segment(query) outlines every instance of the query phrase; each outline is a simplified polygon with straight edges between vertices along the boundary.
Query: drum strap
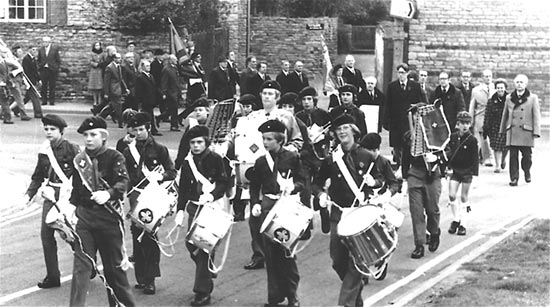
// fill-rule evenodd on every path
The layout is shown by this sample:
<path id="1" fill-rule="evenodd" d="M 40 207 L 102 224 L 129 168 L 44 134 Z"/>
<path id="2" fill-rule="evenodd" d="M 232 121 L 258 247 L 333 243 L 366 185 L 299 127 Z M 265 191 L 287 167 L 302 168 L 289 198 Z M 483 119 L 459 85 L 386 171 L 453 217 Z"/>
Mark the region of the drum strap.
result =
<path id="1" fill-rule="evenodd" d="M 63 183 L 65 185 L 66 185 L 70 184 L 70 180 L 62 170 L 54 154 L 49 141 L 46 141 L 44 151 L 48 157 L 49 160 L 53 170 Z"/>
<path id="2" fill-rule="evenodd" d="M 338 145 L 333 153 L 333 159 L 335 163 L 336 163 L 342 174 L 349 187 L 355 195 L 356 199 L 362 202 L 363 198 L 362 194 L 359 188 L 355 182 L 352 176 L 343 159 L 344 153 L 340 145 Z"/>
<path id="3" fill-rule="evenodd" d="M 186 160 L 187 160 L 189 164 L 194 177 L 198 181 L 202 184 L 203 189 L 203 193 L 209 193 L 213 191 L 215 187 L 214 184 L 209 181 L 203 174 L 199 172 L 195 163 L 192 155 L 190 151 L 185 159 Z"/>
<path id="4" fill-rule="evenodd" d="M 265 157 L 269 167 L 272 172 L 276 172 L 277 174 L 277 182 L 281 188 L 282 186 L 283 188 L 285 180 L 282 176 L 279 171 L 274 170 L 274 161 L 269 152 L 265 154 Z"/>
<path id="5" fill-rule="evenodd" d="M 141 157 L 137 149 L 136 145 L 136 141 L 135 140 L 128 144 L 128 146 L 129 150 L 136 164 L 139 164 L 141 159 Z"/>

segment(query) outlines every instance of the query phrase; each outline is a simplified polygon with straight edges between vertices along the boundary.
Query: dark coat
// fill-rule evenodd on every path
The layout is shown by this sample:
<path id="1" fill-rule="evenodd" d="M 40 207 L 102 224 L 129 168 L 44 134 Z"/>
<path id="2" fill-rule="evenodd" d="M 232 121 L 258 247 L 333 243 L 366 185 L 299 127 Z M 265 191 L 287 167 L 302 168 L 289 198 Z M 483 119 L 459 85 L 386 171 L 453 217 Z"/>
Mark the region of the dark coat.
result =
<path id="1" fill-rule="evenodd" d="M 36 59 L 29 54 L 28 54 L 23 58 L 22 62 L 22 66 L 25 73 L 29 79 L 32 84 L 37 84 L 40 79 L 38 71 L 38 64 Z"/>
<path id="2" fill-rule="evenodd" d="M 58 72 L 61 64 L 59 49 L 58 45 L 51 44 L 50 49 L 48 54 L 46 54 L 46 48 L 42 46 L 39 50 L 38 57 L 37 63 L 38 61 L 38 68 L 43 69 L 47 63 L 49 69 L 55 72 Z"/>
<path id="3" fill-rule="evenodd" d="M 262 79 L 258 73 L 257 72 L 254 76 L 248 79 L 248 83 L 246 87 L 247 91 L 246 93 L 255 95 L 258 99 L 258 101 L 261 101 L 260 92 L 261 87 L 264 82 L 272 79 L 270 77 L 268 74 L 265 74 L 265 79 Z"/>
<path id="4" fill-rule="evenodd" d="M 239 84 L 240 84 L 240 78 L 239 73 L 237 70 L 236 63 L 231 64 L 228 60 L 228 63 L 227 68 L 229 73 L 230 85 L 232 93 L 232 96 L 236 94 L 236 85 Z"/>
<path id="5" fill-rule="evenodd" d="M 350 71 L 351 70 L 346 67 L 344 67 L 342 76 L 345 82 L 345 83 L 355 85 L 359 91 L 364 90 L 366 90 L 366 83 L 363 78 L 361 71 L 357 69 L 353 69 L 355 70 L 355 74 Z"/>
<path id="6" fill-rule="evenodd" d="M 156 59 L 151 62 L 151 68 L 150 72 L 154 79 L 157 83 L 157 85 L 160 89 L 160 83 L 162 70 L 164 66 L 162 62 Z"/>
<path id="7" fill-rule="evenodd" d="M 466 110 L 469 110 L 469 106 L 471 98 L 472 92 L 472 88 L 473 90 L 474 86 L 470 81 L 468 84 L 468 89 L 467 91 L 463 84 L 461 81 L 457 86 L 456 84 L 456 88 L 460 90 L 463 96 L 466 108 Z"/>
<path id="8" fill-rule="evenodd" d="M 256 95 L 248 89 L 249 80 L 257 75 L 257 71 L 251 69 L 247 67 L 244 71 L 241 72 L 240 77 L 240 94 L 241 96 L 245 94 L 251 94 Z"/>
<path id="9" fill-rule="evenodd" d="M 138 105 L 142 107 L 144 106 L 153 107 L 158 104 L 157 99 L 159 92 L 157 87 L 157 83 L 152 74 L 147 75 L 143 72 L 138 75 L 136 80 L 135 95 Z"/>
<path id="10" fill-rule="evenodd" d="M 302 89 L 308 86 L 309 86 L 309 81 L 305 73 L 305 72 L 302 71 L 301 76 L 302 74 L 302 81 L 297 73 L 298 72 L 294 71 L 288 74 L 288 92 L 293 92 L 298 94 Z"/>
<path id="11" fill-rule="evenodd" d="M 468 131 L 465 135 L 461 136 L 458 131 L 451 133 L 450 140 L 445 150 L 447 157 L 449 160 L 448 165 L 454 172 L 463 176 L 471 175 L 476 176 L 479 174 L 479 159 L 477 139 Z"/>
<path id="12" fill-rule="evenodd" d="M 422 91 L 424 95 L 425 99 L 426 102 L 430 100 L 435 90 L 433 87 L 426 83 L 424 89 L 422 89 L 422 84 L 421 87 Z"/>
<path id="13" fill-rule="evenodd" d="M 135 94 L 135 86 L 137 77 L 139 74 L 138 70 L 136 69 L 134 65 L 131 65 L 127 63 L 123 63 L 125 64 L 122 64 L 122 72 L 124 80 L 125 81 L 127 86 L 130 91 L 130 95 L 134 96 Z"/>
<path id="14" fill-rule="evenodd" d="M 233 97 L 233 93 L 230 76 L 229 69 L 223 70 L 219 67 L 217 67 L 210 73 L 210 79 L 208 87 L 208 97 L 211 99 L 215 99 L 221 101 L 232 98 Z"/>
<path id="15" fill-rule="evenodd" d="M 421 102 L 426 102 L 420 86 L 417 82 L 410 80 L 407 81 L 407 86 L 405 90 L 402 89 L 399 80 L 394 80 L 388 86 L 386 96 L 386 102 L 383 114 L 384 116 L 382 123 L 383 127 L 390 132 L 390 147 L 402 147 L 403 143 L 403 134 L 409 130 L 409 124 L 407 111 L 411 105 Z"/>
<path id="16" fill-rule="evenodd" d="M 106 68 L 104 78 L 103 89 L 104 95 L 113 96 L 117 96 L 119 97 L 126 93 L 127 87 L 124 79 L 123 78 L 123 74 L 121 74 L 122 68 L 118 69 L 114 62 L 111 62 Z"/>
<path id="17" fill-rule="evenodd" d="M 290 88 L 291 88 L 289 81 L 290 73 L 289 71 L 285 76 L 285 74 L 282 70 L 277 74 L 276 79 L 276 81 L 280 84 L 281 88 L 281 95 L 286 94 L 284 93 L 290 92 Z"/>
<path id="18" fill-rule="evenodd" d="M 449 127 L 453 132 L 456 128 L 456 120 L 458 112 L 466 110 L 464 100 L 460 91 L 456 89 L 455 85 L 449 84 L 449 89 L 444 95 L 442 92 L 441 86 L 438 86 L 435 90 L 433 94 L 430 98 L 430 103 L 434 103 L 435 99 L 441 99 L 444 113 L 447 120 L 449 124 Z"/>
<path id="19" fill-rule="evenodd" d="M 165 96 L 172 101 L 177 102 L 179 97 L 181 93 L 181 85 L 182 85 L 177 68 L 172 65 L 166 65 L 163 69 L 161 75 L 161 93 Z"/>

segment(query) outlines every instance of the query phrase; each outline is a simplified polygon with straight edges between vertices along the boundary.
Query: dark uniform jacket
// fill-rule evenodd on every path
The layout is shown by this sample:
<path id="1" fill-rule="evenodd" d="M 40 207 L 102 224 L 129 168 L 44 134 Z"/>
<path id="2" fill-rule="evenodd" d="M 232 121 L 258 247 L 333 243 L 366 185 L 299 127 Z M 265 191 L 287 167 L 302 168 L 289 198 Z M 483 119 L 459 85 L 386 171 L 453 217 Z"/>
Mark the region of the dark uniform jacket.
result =
<path id="1" fill-rule="evenodd" d="M 135 95 L 135 91 L 136 79 L 139 74 L 138 70 L 136 69 L 134 65 L 130 65 L 129 63 L 125 63 L 121 65 L 122 67 L 122 71 L 123 77 L 127 87 L 130 91 L 130 95 L 133 96 Z"/>
<path id="2" fill-rule="evenodd" d="M 463 97 L 461 92 L 453 85 L 449 83 L 449 88 L 445 94 L 443 94 L 441 86 L 438 86 L 435 90 L 430 100 L 431 104 L 437 99 L 441 99 L 444 113 L 449 125 L 451 131 L 456 131 L 456 120 L 458 112 L 466 110 Z"/>
<path id="3" fill-rule="evenodd" d="M 294 72 L 289 73 L 287 81 L 289 86 L 288 90 L 289 92 L 293 92 L 298 94 L 302 89 L 308 86 L 309 86 L 309 81 L 306 75 L 303 71 L 301 73 L 302 79 L 301 79 L 296 71 L 292 71 Z"/>
<path id="4" fill-rule="evenodd" d="M 276 153 L 266 153 L 272 156 L 274 162 L 273 171 L 270 169 L 265 156 L 258 158 L 255 163 L 253 179 L 250 183 L 250 200 L 251 204 L 257 204 L 261 203 L 260 198 L 260 193 L 262 196 L 268 194 L 276 195 L 281 193 L 280 187 L 277 181 L 277 171 L 284 179 L 289 178 L 293 178 L 294 186 L 293 194 L 300 192 L 304 188 L 305 182 L 301 162 L 297 153 L 282 148 Z M 262 211 L 267 211 L 272 208 L 262 208 Z"/>
<path id="5" fill-rule="evenodd" d="M 281 88 L 281 95 L 291 91 L 290 89 L 291 87 L 289 82 L 290 72 L 288 72 L 285 74 L 282 70 L 277 74 L 276 79 L 276 81 L 280 84 Z"/>
<path id="6" fill-rule="evenodd" d="M 301 153 L 302 162 L 304 163 L 304 166 L 318 168 L 320 165 L 320 161 L 315 155 L 313 151 L 313 147 L 312 140 L 309 139 L 309 134 L 307 128 L 311 127 L 314 123 L 321 128 L 330 122 L 330 116 L 328 112 L 322 109 L 316 107 L 313 111 L 309 112 L 305 110 L 300 111 L 295 114 L 298 123 L 302 122 L 306 127 L 305 136 L 303 132 L 304 144 Z M 330 146 L 330 140 L 327 133 L 325 133 L 325 139 L 319 142 L 324 142 L 328 146 Z"/>
<path id="7" fill-rule="evenodd" d="M 381 174 L 383 178 L 384 183 L 382 188 L 378 194 L 383 194 L 389 189 L 392 195 L 396 194 L 400 189 L 400 185 L 392 169 L 390 160 L 379 154 L 375 161 L 375 166 Z"/>
<path id="8" fill-rule="evenodd" d="M 210 75 L 210 79 L 208 87 L 208 97 L 211 99 L 215 99 L 221 101 L 232 98 L 233 96 L 232 83 L 229 72 L 229 69 L 222 70 L 219 66 L 212 71 Z M 234 83 L 233 88 L 234 90 Z"/>
<path id="9" fill-rule="evenodd" d="M 29 81 L 33 84 L 37 84 L 40 79 L 38 71 L 38 67 L 37 60 L 29 54 L 28 54 L 23 58 L 22 62 L 22 66 L 25 73 L 29 79 Z"/>
<path id="10" fill-rule="evenodd" d="M 198 171 L 211 182 L 215 184 L 215 188 L 211 193 L 216 201 L 223 196 L 229 184 L 229 179 L 224 164 L 223 158 L 216 153 L 211 151 L 207 148 L 204 152 L 198 155 L 193 155 L 193 159 L 195 162 Z M 188 201 L 197 201 L 202 193 L 203 195 L 202 184 L 194 177 L 188 161 L 184 159 L 182 167 L 179 188 L 178 210 L 183 210 L 186 208 Z"/>
<path id="11" fill-rule="evenodd" d="M 45 152 L 40 152 L 38 155 L 38 161 L 34 171 L 31 177 L 31 182 L 27 190 L 26 194 L 31 198 L 35 195 L 46 177 L 51 183 L 62 183 L 61 179 L 56 174 L 51 166 L 49 158 Z M 58 163 L 62 170 L 69 179 L 75 172 L 73 161 L 74 157 L 80 152 L 79 146 L 65 139 L 61 139 L 60 141 L 54 144 L 51 144 L 53 153 Z"/>
<path id="12" fill-rule="evenodd" d="M 331 183 L 328 189 L 328 193 L 332 201 L 341 207 L 352 207 L 355 195 L 347 183 L 332 154 L 328 158 L 323 161 L 316 177 L 314 178 L 312 188 L 313 192 L 316 197 L 322 192 L 325 185 L 326 180 L 330 179 Z M 343 160 L 355 182 L 359 188 L 364 176 L 372 163 L 375 163 L 375 158 L 373 154 L 355 144 L 348 153 L 344 153 Z M 373 167 L 370 173 L 374 178 L 376 182 L 375 187 L 381 187 L 383 179 L 377 168 Z M 341 210 L 335 207 L 331 211 L 331 220 L 335 221 L 339 221 L 341 216 Z M 365 185 L 362 191 L 368 195 L 372 192 L 372 188 Z M 351 155 L 352 167 L 347 159 L 347 155 Z"/>
<path id="13" fill-rule="evenodd" d="M 451 134 L 450 141 L 445 150 L 449 160 L 448 165 L 453 171 L 455 173 L 462 175 L 469 175 L 478 176 L 479 170 L 479 159 L 477 139 L 468 131 L 461 137 L 458 131 L 457 131 Z"/>
<path id="14" fill-rule="evenodd" d="M 365 115 L 363 111 L 361 111 L 356 105 L 349 103 L 351 104 L 343 104 L 336 107 L 331 110 L 330 113 L 332 120 L 335 120 L 339 116 L 345 113 L 349 114 L 353 117 L 355 121 L 355 125 L 359 128 L 360 132 L 360 137 L 364 136 L 367 132 L 367 129 L 365 121 Z"/>
<path id="15" fill-rule="evenodd" d="M 135 91 L 135 97 L 137 102 L 140 107 L 147 106 L 149 109 L 157 105 L 157 98 L 160 92 L 158 90 L 157 85 L 157 81 L 151 73 L 147 75 L 144 71 L 138 75 L 136 80 Z"/>
<path id="16" fill-rule="evenodd" d="M 168 181 L 176 178 L 176 171 L 172 160 L 169 155 L 168 149 L 164 145 L 157 143 L 153 137 L 149 136 L 145 141 L 136 141 L 136 148 L 140 155 L 139 161 L 136 162 L 128 146 L 123 152 L 126 161 L 126 165 L 129 175 L 131 186 L 135 186 L 145 177 L 142 171 L 143 164 L 150 171 L 159 165 L 162 165 L 164 169 L 163 177 L 163 181 Z"/>
<path id="17" fill-rule="evenodd" d="M 98 204 L 90 199 L 91 193 L 84 184 L 83 180 L 89 183 L 94 191 L 107 190 L 111 196 L 110 201 L 121 200 L 128 187 L 129 178 L 126 168 L 124 155 L 116 150 L 105 147 L 99 151 L 95 157 L 97 160 L 97 168 L 95 172 L 96 179 L 91 178 L 87 179 L 83 179 L 78 172 L 73 178 L 73 188 L 70 200 L 71 203 L 77 206 L 93 207 Z M 85 159 L 80 159 L 82 156 L 77 155 L 74 160 L 75 168 L 83 170 L 87 168 L 91 167 Z M 93 163 L 94 157 L 90 156 Z M 79 155 L 84 155 L 84 152 Z"/>

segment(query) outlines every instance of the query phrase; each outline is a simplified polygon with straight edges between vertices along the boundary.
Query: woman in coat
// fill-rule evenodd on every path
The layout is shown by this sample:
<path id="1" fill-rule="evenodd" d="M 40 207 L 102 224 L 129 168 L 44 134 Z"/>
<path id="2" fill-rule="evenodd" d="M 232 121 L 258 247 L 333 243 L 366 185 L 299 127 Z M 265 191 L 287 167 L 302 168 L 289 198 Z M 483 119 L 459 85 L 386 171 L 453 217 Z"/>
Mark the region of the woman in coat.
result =
<path id="1" fill-rule="evenodd" d="M 92 52 L 90 60 L 90 69 L 88 86 L 88 90 L 92 93 L 93 101 L 94 106 L 100 104 L 101 97 L 101 93 L 103 86 L 103 78 L 102 74 L 103 70 L 100 64 L 102 56 L 103 51 L 101 42 L 95 42 L 92 47 Z"/>
<path id="2" fill-rule="evenodd" d="M 495 167 L 494 172 L 499 173 L 501 168 L 504 169 L 506 164 L 505 160 L 507 151 L 506 150 L 506 136 L 504 133 L 500 133 L 500 127 L 504 108 L 507 96 L 508 95 L 506 91 L 507 85 L 506 81 L 503 79 L 499 79 L 495 81 L 496 93 L 490 98 L 486 106 L 484 121 L 482 130 L 483 130 L 484 137 L 488 137 L 490 142 L 490 146 L 494 153 Z"/>

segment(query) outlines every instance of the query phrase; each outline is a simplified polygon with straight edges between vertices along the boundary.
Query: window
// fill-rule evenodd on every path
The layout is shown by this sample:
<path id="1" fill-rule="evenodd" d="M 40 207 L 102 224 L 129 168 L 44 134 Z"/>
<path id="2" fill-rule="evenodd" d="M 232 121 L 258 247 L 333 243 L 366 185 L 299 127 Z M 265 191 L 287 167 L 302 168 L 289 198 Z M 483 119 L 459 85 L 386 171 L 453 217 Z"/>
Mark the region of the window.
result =
<path id="1" fill-rule="evenodd" d="M 46 0 L 0 0 L 0 22 L 46 22 Z"/>

